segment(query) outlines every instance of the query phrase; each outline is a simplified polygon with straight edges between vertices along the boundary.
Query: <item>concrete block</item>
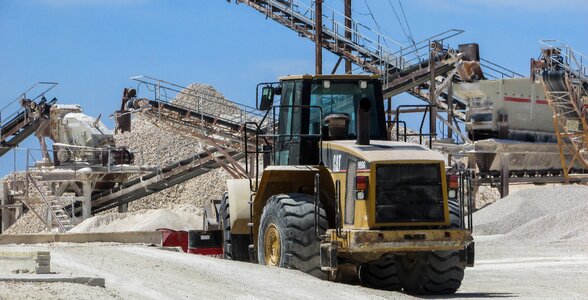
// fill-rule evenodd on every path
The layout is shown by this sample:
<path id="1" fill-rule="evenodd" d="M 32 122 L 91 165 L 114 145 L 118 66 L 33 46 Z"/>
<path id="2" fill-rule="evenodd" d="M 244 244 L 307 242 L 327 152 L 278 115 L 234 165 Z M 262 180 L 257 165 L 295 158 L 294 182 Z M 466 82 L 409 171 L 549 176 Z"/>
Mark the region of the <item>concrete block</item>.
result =
<path id="1" fill-rule="evenodd" d="M 0 261 L 6 261 L 10 262 L 10 266 L 18 273 L 28 273 L 28 272 L 40 274 L 46 274 L 50 273 L 50 251 L 14 251 L 2 250 L 0 253 Z"/>
<path id="2" fill-rule="evenodd" d="M 35 270 L 35 273 L 38 274 L 49 274 L 51 273 L 49 264 L 46 266 L 37 266 Z"/>
<path id="3" fill-rule="evenodd" d="M 13 244 L 38 244 L 43 243 L 66 242 L 75 243 L 98 242 L 138 243 L 151 244 L 159 244 L 161 241 L 161 233 L 156 231 L 142 231 L 138 232 L 108 232 L 86 233 L 50 233 L 34 234 L 12 235 L 0 235 L 0 245 Z"/>
<path id="4" fill-rule="evenodd" d="M 16 275 L 8 277 L 1 277 L 0 282 L 42 282 L 46 283 L 65 282 L 73 283 L 84 284 L 91 286 L 105 287 L 105 278 L 89 277 L 62 277 L 58 275 L 48 274 L 40 274 L 38 275 Z"/>

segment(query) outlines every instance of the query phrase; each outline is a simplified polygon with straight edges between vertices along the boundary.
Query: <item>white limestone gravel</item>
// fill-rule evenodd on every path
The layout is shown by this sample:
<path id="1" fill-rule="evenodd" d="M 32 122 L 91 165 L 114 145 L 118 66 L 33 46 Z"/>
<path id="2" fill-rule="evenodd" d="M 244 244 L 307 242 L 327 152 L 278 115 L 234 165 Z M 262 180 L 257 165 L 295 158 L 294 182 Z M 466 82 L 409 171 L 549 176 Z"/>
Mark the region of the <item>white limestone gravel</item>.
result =
<path id="1" fill-rule="evenodd" d="M 113 213 L 94 216 L 85 220 L 69 231 L 71 233 L 94 232 L 113 232 L 136 231 L 153 231 L 161 228 L 165 228 L 175 230 L 193 230 L 202 229 L 202 217 L 200 214 L 200 208 L 192 205 L 183 205 L 174 210 L 166 209 L 144 210 L 126 213 Z"/>
<path id="2" fill-rule="evenodd" d="M 560 242 L 564 240 L 588 243 L 588 230 L 586 230 L 588 222 L 588 186 L 558 186 L 538 187 L 516 192 L 496 202 L 473 214 L 474 226 L 474 234 L 479 235 L 501 235 L 500 239 L 506 241 L 555 242 Z"/>
<path id="3" fill-rule="evenodd" d="M 63 299 L 77 299 L 82 300 L 105 299 L 124 299 L 114 290 L 80 284 L 60 282 L 50 283 L 18 282 L 0 282 L 0 299 L 15 299 L 38 300 Z"/>
<path id="4" fill-rule="evenodd" d="M 163 166 L 195 155 L 203 149 L 203 144 L 194 138 L 189 138 L 157 126 L 149 120 L 139 114 L 133 116 L 131 132 L 124 133 L 115 135 L 116 145 L 125 146 L 136 153 L 136 164 L 156 165 Z M 226 180 L 232 177 L 222 169 L 218 169 L 157 193 L 135 201 L 129 204 L 129 211 L 166 208 L 173 209 L 179 205 L 188 204 L 200 207 L 207 200 L 215 198 L 219 199 L 226 190 Z M 210 85 L 193 83 L 180 93 L 170 102 L 195 110 L 216 115 L 223 114 L 234 115 L 240 112 L 239 108 Z"/>

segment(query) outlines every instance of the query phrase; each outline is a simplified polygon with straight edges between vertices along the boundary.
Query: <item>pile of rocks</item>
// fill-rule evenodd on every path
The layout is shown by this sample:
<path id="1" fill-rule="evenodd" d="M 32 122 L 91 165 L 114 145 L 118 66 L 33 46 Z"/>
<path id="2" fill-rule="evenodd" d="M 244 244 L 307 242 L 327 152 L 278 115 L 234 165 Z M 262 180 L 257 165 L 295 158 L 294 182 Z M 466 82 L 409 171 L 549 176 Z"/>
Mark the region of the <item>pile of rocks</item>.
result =
<path id="1" fill-rule="evenodd" d="M 566 185 L 568 186 L 553 186 L 537 187 L 516 192 L 475 213 L 473 218 L 474 222 L 474 235 L 497 235 L 502 242 L 546 242 L 575 241 L 584 244 L 588 241 L 588 233 L 585 228 L 588 221 L 588 204 L 585 199 L 588 194 L 588 187 L 584 186 Z"/>
<path id="2" fill-rule="evenodd" d="M 112 213 L 104 215 L 97 215 L 87 219 L 68 232 L 74 233 L 95 232 L 113 232 L 136 231 L 154 231 L 160 228 L 165 228 L 175 230 L 195 230 L 202 229 L 202 217 L 196 214 L 201 208 L 191 205 L 183 205 L 173 209 L 150 209 L 124 213 Z"/>
<path id="3" fill-rule="evenodd" d="M 42 221 L 36 217 L 33 213 L 29 211 L 16 221 L 13 225 L 3 232 L 3 234 L 16 234 L 33 233 L 40 232 L 46 229 Z M 7 175 L 0 180 L 0 184 L 7 182 L 24 181 L 26 177 L 25 173 L 21 172 L 16 172 Z M 32 207 L 39 215 L 43 216 L 47 214 L 47 207 L 44 205 L 33 205 Z M 29 195 L 34 196 L 38 194 L 38 193 L 33 187 L 29 187 Z M 24 209 L 27 209 L 25 205 Z"/>
<path id="4" fill-rule="evenodd" d="M 136 154 L 135 164 L 165 166 L 177 161 L 188 158 L 197 154 L 203 150 L 204 145 L 194 138 L 183 136 L 160 127 L 139 114 L 132 119 L 132 131 L 115 135 L 116 145 L 125 146 Z M 140 199 L 129 204 L 129 211 L 135 211 L 146 209 L 173 208 L 179 205 L 188 204 L 200 207 L 206 200 L 219 199 L 226 190 L 226 180 L 232 177 L 222 169 L 217 169 L 152 195 Z M 189 86 L 178 94 L 172 103 L 197 111 L 213 115 L 239 116 L 241 112 L 240 108 L 232 102 L 228 100 L 219 92 L 209 85 L 198 84 L 194 83 Z"/>

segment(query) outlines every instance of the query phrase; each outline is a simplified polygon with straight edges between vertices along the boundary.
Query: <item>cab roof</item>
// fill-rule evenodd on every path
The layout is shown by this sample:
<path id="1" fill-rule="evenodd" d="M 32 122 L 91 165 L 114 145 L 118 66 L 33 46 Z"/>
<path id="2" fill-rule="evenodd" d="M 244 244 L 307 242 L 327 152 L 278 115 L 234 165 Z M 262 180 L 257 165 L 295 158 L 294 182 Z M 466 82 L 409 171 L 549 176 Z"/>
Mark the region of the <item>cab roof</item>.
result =
<path id="1" fill-rule="evenodd" d="M 303 75 L 290 75 L 279 77 L 279 81 L 297 80 L 304 79 L 310 80 L 314 79 L 325 80 L 344 80 L 348 79 L 353 80 L 364 80 L 379 79 L 379 75 L 365 75 L 343 74 L 336 74 L 314 75 L 305 74 Z"/>

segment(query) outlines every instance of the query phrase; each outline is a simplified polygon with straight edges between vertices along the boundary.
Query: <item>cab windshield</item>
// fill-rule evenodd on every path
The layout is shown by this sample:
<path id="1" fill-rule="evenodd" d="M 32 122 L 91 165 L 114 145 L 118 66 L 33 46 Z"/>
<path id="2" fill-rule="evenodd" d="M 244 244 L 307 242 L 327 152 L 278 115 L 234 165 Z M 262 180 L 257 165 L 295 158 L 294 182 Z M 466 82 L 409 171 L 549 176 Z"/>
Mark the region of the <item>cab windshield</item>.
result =
<path id="1" fill-rule="evenodd" d="M 322 120 L 318 109 L 310 109 L 310 134 L 317 134 L 320 126 L 325 127 L 325 117 L 335 114 L 349 116 L 349 122 L 348 133 L 345 139 L 355 139 L 357 136 L 356 119 L 356 110 L 361 99 L 365 98 L 369 99 L 371 103 L 370 122 L 371 139 L 380 139 L 385 136 L 385 129 L 381 127 L 378 118 L 378 111 L 380 107 L 377 102 L 374 84 L 369 81 L 351 81 L 347 82 L 343 81 L 318 80 L 311 83 L 310 100 L 310 106 L 320 106 L 322 109 Z"/>

